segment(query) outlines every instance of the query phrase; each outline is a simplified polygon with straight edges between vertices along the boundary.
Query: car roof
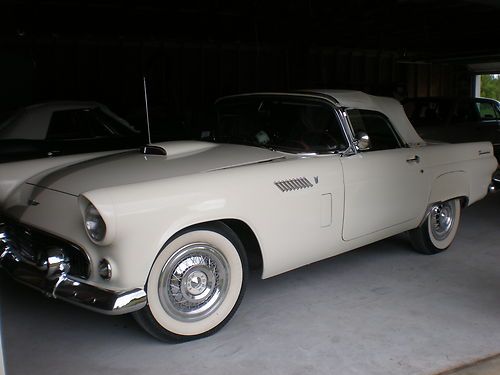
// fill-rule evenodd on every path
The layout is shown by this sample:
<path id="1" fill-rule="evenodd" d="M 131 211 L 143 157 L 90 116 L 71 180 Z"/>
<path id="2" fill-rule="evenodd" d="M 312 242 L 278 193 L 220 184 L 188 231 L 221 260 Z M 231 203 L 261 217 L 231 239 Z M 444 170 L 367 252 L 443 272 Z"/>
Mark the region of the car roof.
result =
<path id="1" fill-rule="evenodd" d="M 69 101 L 51 101 L 38 103 L 27 106 L 22 108 L 23 111 L 33 111 L 31 112 L 40 111 L 44 111 L 48 110 L 52 111 L 72 109 L 76 109 L 94 107 L 103 106 L 99 103 L 94 101 Z"/>

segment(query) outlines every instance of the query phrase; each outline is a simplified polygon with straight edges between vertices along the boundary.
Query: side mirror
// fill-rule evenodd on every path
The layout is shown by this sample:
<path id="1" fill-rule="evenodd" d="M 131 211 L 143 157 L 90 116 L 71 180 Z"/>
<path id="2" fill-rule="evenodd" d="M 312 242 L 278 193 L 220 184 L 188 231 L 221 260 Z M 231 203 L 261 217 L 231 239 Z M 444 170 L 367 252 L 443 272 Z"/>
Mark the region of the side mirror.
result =
<path id="1" fill-rule="evenodd" d="M 367 133 L 365 132 L 359 131 L 361 132 L 356 133 L 356 137 L 355 141 L 357 150 L 360 151 L 364 151 L 369 150 L 371 146 L 371 142 L 369 137 Z"/>

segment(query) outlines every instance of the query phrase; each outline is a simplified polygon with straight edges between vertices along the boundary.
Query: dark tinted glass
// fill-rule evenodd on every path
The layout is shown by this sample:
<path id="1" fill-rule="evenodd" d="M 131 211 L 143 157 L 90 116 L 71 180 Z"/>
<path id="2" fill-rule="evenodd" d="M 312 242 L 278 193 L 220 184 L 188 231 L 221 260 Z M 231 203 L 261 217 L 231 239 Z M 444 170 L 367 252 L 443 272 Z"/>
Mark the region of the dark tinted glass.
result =
<path id="1" fill-rule="evenodd" d="M 371 143 L 370 150 L 372 151 L 398 148 L 402 147 L 402 143 L 393 128 L 386 116 L 376 111 L 362 110 L 353 109 L 348 111 L 349 118 L 355 134 L 359 132 L 364 132 L 368 134 Z"/>
<path id="2" fill-rule="evenodd" d="M 238 143 L 280 149 L 292 152 L 333 152 L 346 149 L 346 142 L 340 125 L 333 109 L 323 102 L 303 98 L 285 97 L 241 97 L 220 102 L 217 106 L 218 121 L 214 136 L 216 142 Z"/>
<path id="3" fill-rule="evenodd" d="M 413 100 L 407 101 L 404 105 L 405 110 L 407 115 L 415 127 L 431 125 L 444 125 L 450 115 L 450 111 L 452 110 L 452 102 L 448 100 L 440 98 L 431 98 L 433 99 L 417 100 Z"/>
<path id="4" fill-rule="evenodd" d="M 66 111 L 55 111 L 52 115 L 47 135 L 47 139 L 55 140 L 68 139 L 79 139 L 92 138 L 92 133 L 90 128 L 82 125 L 75 113 L 81 111 L 70 110 Z"/>
<path id="5" fill-rule="evenodd" d="M 495 104 L 491 102 L 482 100 L 477 100 L 475 103 L 477 109 L 480 115 L 482 121 L 483 120 L 491 120 L 496 119 L 498 118 L 497 113 L 495 106 Z"/>
<path id="6" fill-rule="evenodd" d="M 99 108 L 86 108 L 84 109 L 79 109 L 56 111 L 52 114 L 47 136 L 48 139 L 77 139 L 104 138 L 131 136 L 137 135 L 135 132 L 106 113 Z"/>

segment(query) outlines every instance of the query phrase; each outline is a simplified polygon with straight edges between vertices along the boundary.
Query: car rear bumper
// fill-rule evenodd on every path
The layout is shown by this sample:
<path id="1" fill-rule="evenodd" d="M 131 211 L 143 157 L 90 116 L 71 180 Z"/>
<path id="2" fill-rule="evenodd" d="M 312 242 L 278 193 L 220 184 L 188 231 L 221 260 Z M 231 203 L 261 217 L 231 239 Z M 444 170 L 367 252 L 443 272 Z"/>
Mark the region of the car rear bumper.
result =
<path id="1" fill-rule="evenodd" d="M 492 177 L 492 181 L 489 186 L 488 188 L 488 192 L 490 193 L 494 193 L 500 191 L 500 169 L 497 169 L 493 175 Z"/>
<path id="2" fill-rule="evenodd" d="M 107 289 L 93 285 L 80 278 L 72 276 L 67 273 L 71 268 L 71 259 L 66 256 L 63 247 L 52 246 L 42 249 L 38 249 L 38 256 L 36 260 L 27 255 L 29 249 L 23 249 L 23 241 L 17 241 L 10 236 L 5 223 L 0 223 L 0 266 L 15 280 L 42 292 L 49 297 L 60 299 L 97 312 L 109 315 L 119 315 L 139 310 L 146 305 L 146 292 L 140 288 L 130 290 L 116 291 Z"/>

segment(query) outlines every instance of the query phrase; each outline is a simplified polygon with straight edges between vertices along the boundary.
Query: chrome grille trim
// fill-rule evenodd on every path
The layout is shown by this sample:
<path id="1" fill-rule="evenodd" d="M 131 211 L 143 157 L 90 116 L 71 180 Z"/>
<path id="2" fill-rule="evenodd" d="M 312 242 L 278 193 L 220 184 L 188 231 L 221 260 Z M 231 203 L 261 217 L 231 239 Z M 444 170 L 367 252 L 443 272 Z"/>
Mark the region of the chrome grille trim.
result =
<path id="1" fill-rule="evenodd" d="M 4 247 L 12 250 L 27 263 L 33 265 L 37 264 L 41 255 L 44 255 L 44 251 L 51 247 L 60 247 L 69 258 L 71 265 L 68 275 L 75 276 L 82 279 L 87 279 L 90 275 L 90 259 L 83 249 L 76 245 L 53 235 L 12 220 L 2 220 L 0 231 L 0 245 Z"/>
<path id="2" fill-rule="evenodd" d="M 285 180 L 279 181 L 275 181 L 274 183 L 282 192 L 286 192 L 309 188 L 313 187 L 313 185 L 308 179 L 304 177 L 299 177 L 301 178 L 296 178 Z"/>

